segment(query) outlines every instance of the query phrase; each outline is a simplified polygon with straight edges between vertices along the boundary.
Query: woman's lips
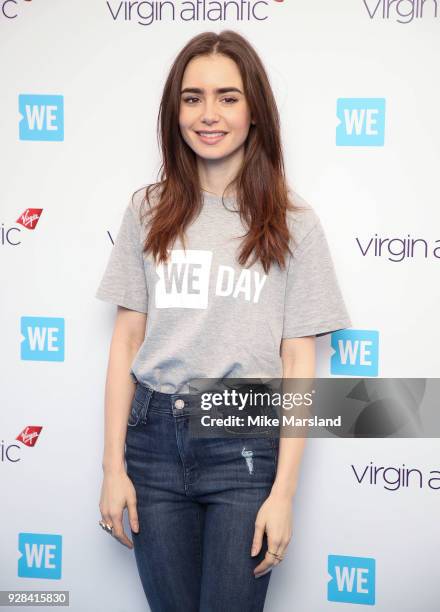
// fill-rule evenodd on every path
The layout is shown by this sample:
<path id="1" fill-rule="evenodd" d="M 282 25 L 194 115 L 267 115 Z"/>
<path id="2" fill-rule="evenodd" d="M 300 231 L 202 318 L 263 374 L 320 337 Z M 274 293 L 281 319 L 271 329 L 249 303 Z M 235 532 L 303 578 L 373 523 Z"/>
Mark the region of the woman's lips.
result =
<path id="1" fill-rule="evenodd" d="M 203 143 L 208 144 L 216 144 L 222 140 L 227 134 L 228 133 L 218 133 L 214 135 L 209 135 L 197 132 L 196 132 L 199 138 Z"/>

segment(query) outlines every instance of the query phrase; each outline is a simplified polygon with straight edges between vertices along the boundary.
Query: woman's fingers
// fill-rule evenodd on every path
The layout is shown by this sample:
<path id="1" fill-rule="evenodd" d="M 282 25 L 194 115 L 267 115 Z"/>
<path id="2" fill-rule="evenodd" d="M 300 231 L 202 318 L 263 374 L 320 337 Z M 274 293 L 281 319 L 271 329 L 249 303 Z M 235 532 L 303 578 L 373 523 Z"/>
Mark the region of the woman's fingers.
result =
<path id="1" fill-rule="evenodd" d="M 112 535 L 117 539 L 123 544 L 130 548 L 133 548 L 133 542 L 129 539 L 124 531 L 122 521 L 122 513 L 117 513 L 119 514 L 115 514 L 111 517 L 113 528 Z"/>
<path id="2" fill-rule="evenodd" d="M 261 548 L 263 539 L 264 531 L 264 526 L 256 522 L 255 525 L 254 534 L 251 551 L 251 556 L 254 556 L 258 554 Z"/>
<path id="3" fill-rule="evenodd" d="M 101 510 L 101 515 L 103 522 L 111 527 L 112 527 L 112 524 L 110 514 Z"/>
<path id="4" fill-rule="evenodd" d="M 267 551 L 263 560 L 254 570 L 254 574 L 255 578 L 257 578 L 265 574 L 270 571 L 272 568 L 280 562 L 277 559 Z"/>
<path id="5" fill-rule="evenodd" d="M 276 538 L 269 533 L 267 534 L 268 546 L 265 557 L 261 563 L 254 569 L 254 573 L 255 577 L 259 577 L 263 575 L 272 569 L 272 568 L 280 563 L 280 559 L 277 558 L 277 556 L 282 557 L 282 552 L 285 548 L 282 543 L 281 539 Z"/>
<path id="6" fill-rule="evenodd" d="M 133 532 L 138 533 L 139 531 L 139 523 L 138 519 L 136 499 L 131 499 L 127 501 L 127 505 L 129 520 L 130 525 Z"/>
<path id="7" fill-rule="evenodd" d="M 128 537 L 123 528 L 123 510 L 127 506 L 130 526 L 133 532 L 137 533 L 139 530 L 139 523 L 137 511 L 136 494 L 134 486 L 125 473 L 111 476 L 104 478 L 99 506 L 102 518 L 105 523 L 112 527 L 112 535 L 121 543 L 130 548 L 133 548 L 133 543 Z"/>

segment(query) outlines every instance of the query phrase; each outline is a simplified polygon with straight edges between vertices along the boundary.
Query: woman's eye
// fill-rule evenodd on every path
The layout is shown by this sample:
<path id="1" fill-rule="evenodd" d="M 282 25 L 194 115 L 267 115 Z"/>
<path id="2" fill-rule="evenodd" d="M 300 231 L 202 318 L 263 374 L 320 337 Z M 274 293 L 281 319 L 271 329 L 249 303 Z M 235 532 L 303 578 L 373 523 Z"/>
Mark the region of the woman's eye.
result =
<path id="1" fill-rule="evenodd" d="M 224 101 L 228 104 L 232 104 L 238 101 L 236 98 L 232 97 L 226 97 L 228 98 L 223 98 L 222 101 Z M 196 97 L 191 96 L 191 97 L 184 98 L 184 102 L 188 103 L 191 105 L 192 105 L 194 100 L 198 101 L 198 98 Z"/>

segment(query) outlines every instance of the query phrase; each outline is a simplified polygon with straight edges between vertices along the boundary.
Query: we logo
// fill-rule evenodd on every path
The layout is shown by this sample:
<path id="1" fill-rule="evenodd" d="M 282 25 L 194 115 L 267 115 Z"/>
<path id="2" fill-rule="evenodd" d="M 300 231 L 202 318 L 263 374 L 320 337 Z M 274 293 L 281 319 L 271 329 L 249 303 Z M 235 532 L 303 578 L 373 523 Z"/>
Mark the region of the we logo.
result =
<path id="1" fill-rule="evenodd" d="M 358 557 L 335 555 L 328 555 L 328 572 L 330 576 L 327 595 L 329 601 L 373 605 L 375 604 L 375 559 Z"/>
<path id="2" fill-rule="evenodd" d="M 64 319 L 52 317 L 27 317 L 23 316 L 21 320 L 21 360 L 52 361 L 64 361 Z"/>
<path id="3" fill-rule="evenodd" d="M 379 332 L 374 330 L 341 330 L 331 334 L 331 346 L 334 352 L 331 358 L 331 362 L 330 366 L 331 374 L 337 375 L 360 376 L 378 376 L 379 346 Z"/>
<path id="4" fill-rule="evenodd" d="M 175 250 L 171 250 L 169 263 L 156 266 L 156 271 L 160 278 L 156 285 L 155 294 L 157 308 L 170 308 L 174 307 L 206 309 L 208 304 L 208 292 L 212 255 L 212 251 L 197 250 Z"/>
<path id="5" fill-rule="evenodd" d="M 62 551 L 62 535 L 30 533 L 19 533 L 19 538 L 18 547 L 21 555 L 18 561 L 18 577 L 53 579 L 61 579 Z"/>
<path id="6" fill-rule="evenodd" d="M 64 141 L 64 101 L 62 95 L 19 94 L 19 111 L 21 118 L 19 125 L 19 140 L 44 141 Z"/>
<path id="7" fill-rule="evenodd" d="M 385 98 L 339 98 L 337 101 L 337 116 L 339 120 L 336 130 L 336 146 L 384 146 L 385 118 Z"/>

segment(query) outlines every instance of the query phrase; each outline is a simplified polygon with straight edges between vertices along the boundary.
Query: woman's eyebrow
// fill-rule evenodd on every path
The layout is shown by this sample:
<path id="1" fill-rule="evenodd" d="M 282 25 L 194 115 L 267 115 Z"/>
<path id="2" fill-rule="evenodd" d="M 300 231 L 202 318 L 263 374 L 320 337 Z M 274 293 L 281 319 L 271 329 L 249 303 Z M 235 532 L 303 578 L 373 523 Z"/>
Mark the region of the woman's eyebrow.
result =
<path id="1" fill-rule="evenodd" d="M 235 87 L 221 87 L 223 88 L 218 88 L 214 90 L 215 93 L 219 93 L 219 94 L 223 93 L 234 92 L 242 93 L 243 92 L 239 89 Z M 188 93 L 195 93 L 202 94 L 206 91 L 203 89 L 194 87 L 190 87 L 188 88 L 184 88 L 181 92 L 181 94 Z"/>

